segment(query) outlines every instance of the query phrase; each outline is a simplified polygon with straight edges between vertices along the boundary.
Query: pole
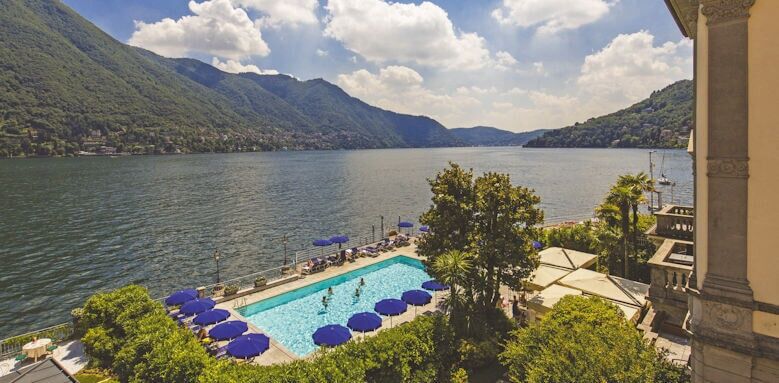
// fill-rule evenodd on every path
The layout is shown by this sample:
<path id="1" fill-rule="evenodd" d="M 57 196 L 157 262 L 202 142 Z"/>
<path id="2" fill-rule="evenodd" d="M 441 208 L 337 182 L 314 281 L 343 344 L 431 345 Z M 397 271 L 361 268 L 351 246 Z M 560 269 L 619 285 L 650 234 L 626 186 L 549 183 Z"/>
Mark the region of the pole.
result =
<path id="1" fill-rule="evenodd" d="M 381 237 L 383 240 L 384 236 L 384 219 L 383 215 L 380 216 L 381 220 Z"/>
<path id="2" fill-rule="evenodd" d="M 283 266 L 286 266 L 287 264 L 288 257 L 287 254 L 287 247 L 288 239 L 286 234 L 284 234 L 282 241 L 283 242 L 284 252 L 284 261 Z"/>
<path id="3" fill-rule="evenodd" d="M 652 191 L 650 191 L 650 204 L 649 208 L 650 212 L 654 212 L 654 189 L 655 183 L 653 173 L 653 167 L 654 167 L 652 159 L 652 155 L 655 151 L 650 149 L 649 154 L 649 162 L 650 180 L 652 188 Z"/>
<path id="4" fill-rule="evenodd" d="M 217 280 L 217 284 L 221 283 L 220 282 L 220 269 L 219 264 L 220 254 L 218 249 L 214 251 L 213 257 L 215 260 L 216 264 Z"/>
<path id="5" fill-rule="evenodd" d="M 375 225 L 372 225 L 372 241 L 370 242 L 375 242 Z"/>

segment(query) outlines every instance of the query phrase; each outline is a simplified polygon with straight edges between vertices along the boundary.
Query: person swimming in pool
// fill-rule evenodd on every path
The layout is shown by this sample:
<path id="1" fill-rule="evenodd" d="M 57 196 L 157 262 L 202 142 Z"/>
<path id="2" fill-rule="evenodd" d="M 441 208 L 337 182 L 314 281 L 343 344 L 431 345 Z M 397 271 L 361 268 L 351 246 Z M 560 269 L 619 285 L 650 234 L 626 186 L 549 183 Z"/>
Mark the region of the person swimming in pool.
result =
<path id="1" fill-rule="evenodd" d="M 358 289 L 357 287 L 354 294 L 355 298 L 359 298 L 361 294 L 361 290 L 358 286 Z"/>
<path id="2" fill-rule="evenodd" d="M 328 287 L 327 294 L 329 295 L 333 295 L 334 293 L 332 287 Z"/>
<path id="3" fill-rule="evenodd" d="M 322 301 L 322 305 L 323 305 L 325 309 L 327 309 L 329 302 L 329 300 L 327 296 L 323 296 Z"/>
<path id="4" fill-rule="evenodd" d="M 366 282 L 365 284 L 364 278 L 361 277 L 360 280 L 359 285 L 361 286 L 365 286 Z"/>

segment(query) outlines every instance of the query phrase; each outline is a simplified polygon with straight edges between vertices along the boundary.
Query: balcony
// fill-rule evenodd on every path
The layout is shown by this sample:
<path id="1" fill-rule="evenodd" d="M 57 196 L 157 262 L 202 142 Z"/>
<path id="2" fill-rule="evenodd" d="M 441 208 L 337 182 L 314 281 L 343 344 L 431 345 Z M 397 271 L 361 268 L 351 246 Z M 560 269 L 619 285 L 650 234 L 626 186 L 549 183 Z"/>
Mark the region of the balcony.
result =
<path id="1" fill-rule="evenodd" d="M 661 243 L 666 239 L 672 239 L 686 241 L 692 241 L 694 238 L 694 208 L 689 206 L 667 205 L 659 211 L 655 213 L 656 220 L 656 224 L 648 230 L 645 234 L 659 243 Z"/>
<path id="2" fill-rule="evenodd" d="M 651 279 L 648 298 L 653 304 L 655 310 L 661 314 L 664 322 L 670 327 L 681 328 L 688 309 L 687 304 L 687 295 L 686 291 L 693 268 L 693 254 L 694 246 L 692 242 L 680 240 L 668 239 L 663 242 L 654 255 L 648 262 L 651 274 Z"/>

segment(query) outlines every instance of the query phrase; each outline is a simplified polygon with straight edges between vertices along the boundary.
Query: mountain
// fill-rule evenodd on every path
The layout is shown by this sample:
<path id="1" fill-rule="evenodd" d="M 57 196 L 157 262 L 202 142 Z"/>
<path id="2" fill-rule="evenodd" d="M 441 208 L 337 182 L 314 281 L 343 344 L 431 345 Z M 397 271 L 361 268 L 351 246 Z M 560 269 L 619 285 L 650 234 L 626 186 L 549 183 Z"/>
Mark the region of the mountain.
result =
<path id="1" fill-rule="evenodd" d="M 483 126 L 477 126 L 470 128 L 455 128 L 449 130 L 453 135 L 463 141 L 466 145 L 473 146 L 520 146 L 548 131 L 548 129 L 542 129 L 526 132 L 516 133 L 491 127 Z"/>
<path id="2" fill-rule="evenodd" d="M 31 154 L 62 154 L 108 146 L 127 152 L 225 152 L 243 150 L 314 149 L 456 146 L 463 143 L 437 121 L 426 117 L 400 114 L 374 107 L 350 96 L 336 86 L 321 79 L 301 81 L 286 75 L 229 74 L 194 59 L 172 59 L 120 43 L 57 0 L 0 0 L 0 156 Z"/>
<path id="3" fill-rule="evenodd" d="M 661 90 L 653 92 L 648 98 L 620 111 L 607 115 L 590 119 L 583 123 L 577 123 L 571 126 L 546 132 L 541 136 L 528 142 L 525 147 L 610 147 L 633 148 L 681 148 L 686 147 L 692 124 L 692 115 L 694 94 L 692 80 L 682 80 L 668 86 Z"/>

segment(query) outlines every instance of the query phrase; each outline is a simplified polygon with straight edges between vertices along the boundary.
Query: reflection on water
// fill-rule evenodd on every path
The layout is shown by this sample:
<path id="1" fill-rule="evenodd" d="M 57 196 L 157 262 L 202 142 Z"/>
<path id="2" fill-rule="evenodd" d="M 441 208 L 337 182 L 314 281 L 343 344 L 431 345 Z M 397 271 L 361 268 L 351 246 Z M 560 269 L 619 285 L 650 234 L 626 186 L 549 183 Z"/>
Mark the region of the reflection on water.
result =
<path id="1" fill-rule="evenodd" d="M 67 320 L 69 310 L 93 292 L 132 283 L 145 284 L 156 297 L 174 289 L 212 283 L 216 270 L 210 254 L 218 248 L 223 257 L 221 274 L 224 279 L 281 264 L 282 235 L 287 234 L 293 251 L 315 238 L 337 234 L 370 235 L 372 225 L 380 226 L 379 216 L 384 214 L 387 227 L 401 216 L 412 221 L 429 206 L 430 194 L 426 180 L 452 160 L 479 173 L 487 171 L 509 172 L 514 183 L 534 188 L 541 197 L 547 221 L 588 217 L 618 174 L 649 169 L 646 150 L 582 149 L 448 148 L 317 152 L 286 152 L 249 154 L 22 160 L 0 161 L 0 263 L 0 337 Z M 690 203 L 692 192 L 691 160 L 685 151 L 667 151 L 664 173 L 678 183 L 673 192 L 677 201 Z M 663 198 L 670 200 L 670 189 Z"/>

